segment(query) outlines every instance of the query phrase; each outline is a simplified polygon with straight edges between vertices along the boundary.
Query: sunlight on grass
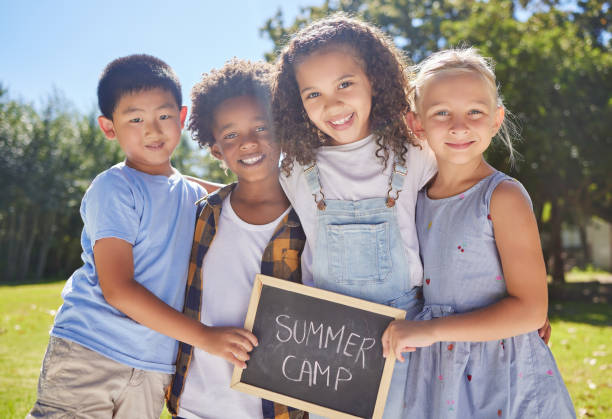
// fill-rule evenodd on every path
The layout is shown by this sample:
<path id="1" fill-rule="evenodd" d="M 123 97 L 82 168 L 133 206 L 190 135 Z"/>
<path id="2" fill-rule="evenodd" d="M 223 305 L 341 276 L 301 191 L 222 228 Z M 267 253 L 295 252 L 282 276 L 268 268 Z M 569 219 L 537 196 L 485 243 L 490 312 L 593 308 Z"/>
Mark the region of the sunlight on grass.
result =
<path id="1" fill-rule="evenodd" d="M 0 286 L 0 305 L 2 312 L 0 327 L 0 410 L 3 419 L 23 418 L 35 401 L 38 374 L 55 312 L 61 304 L 61 292 L 64 282 L 15 286 Z M 551 347 L 575 405 L 578 417 L 589 418 L 612 418 L 612 326 L 612 309 L 611 305 L 553 301 L 550 305 L 550 315 L 553 332 Z M 169 419 L 170 415 L 165 411 L 161 418 Z"/>

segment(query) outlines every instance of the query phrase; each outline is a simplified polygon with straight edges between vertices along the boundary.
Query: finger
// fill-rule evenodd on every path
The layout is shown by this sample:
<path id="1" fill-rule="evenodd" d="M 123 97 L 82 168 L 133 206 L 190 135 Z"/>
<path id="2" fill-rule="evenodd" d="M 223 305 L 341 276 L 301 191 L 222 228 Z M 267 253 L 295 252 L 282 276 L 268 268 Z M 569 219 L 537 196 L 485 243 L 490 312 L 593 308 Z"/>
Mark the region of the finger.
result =
<path id="1" fill-rule="evenodd" d="M 240 346 L 235 344 L 230 346 L 230 352 L 238 359 L 242 361 L 246 361 L 250 359 L 250 357 L 248 353 Z"/>
<path id="2" fill-rule="evenodd" d="M 416 350 L 416 348 L 414 347 L 409 347 L 407 346 L 402 349 L 402 352 L 415 352 Z"/>
<path id="3" fill-rule="evenodd" d="M 396 359 L 403 363 L 405 360 L 401 351 L 399 348 L 399 345 L 396 345 L 395 355 Z"/>
<path id="4" fill-rule="evenodd" d="M 238 331 L 238 332 L 234 334 L 232 341 L 233 344 L 238 345 L 244 350 L 248 352 L 252 351 L 253 347 L 253 346 L 250 340 L 241 333 L 243 331 Z"/>
<path id="5" fill-rule="evenodd" d="M 386 358 L 387 358 L 389 350 L 388 335 L 388 328 L 383 334 L 381 340 L 382 345 L 383 349 L 383 357 Z"/>
<path id="6" fill-rule="evenodd" d="M 239 359 L 232 352 L 228 352 L 223 354 L 223 358 L 230 362 L 231 363 L 236 367 L 240 368 L 241 369 L 245 369 L 247 364 L 243 361 Z"/>
<path id="7" fill-rule="evenodd" d="M 258 341 L 255 335 L 251 332 L 245 329 L 236 329 L 236 333 L 243 337 L 243 338 L 247 339 L 252 347 L 254 347 L 258 346 Z"/>

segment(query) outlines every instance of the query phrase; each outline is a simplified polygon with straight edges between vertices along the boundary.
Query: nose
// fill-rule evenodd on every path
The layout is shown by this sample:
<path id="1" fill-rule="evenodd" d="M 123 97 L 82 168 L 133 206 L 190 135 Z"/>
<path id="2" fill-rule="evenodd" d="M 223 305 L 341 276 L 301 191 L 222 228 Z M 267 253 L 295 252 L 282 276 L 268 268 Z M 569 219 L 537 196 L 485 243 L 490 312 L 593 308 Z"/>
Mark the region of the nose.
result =
<path id="1" fill-rule="evenodd" d="M 334 95 L 327 95 L 325 99 L 325 108 L 328 110 L 333 110 L 334 107 L 340 107 L 344 104 L 343 103 L 341 99 Z"/>
<path id="2" fill-rule="evenodd" d="M 158 120 L 156 119 L 152 119 L 154 120 L 145 121 L 145 134 L 148 135 L 153 135 L 160 134 L 161 132 L 161 128 Z"/>
<path id="3" fill-rule="evenodd" d="M 454 120 L 449 130 L 450 134 L 454 136 L 458 136 L 459 137 L 467 135 L 469 133 L 469 129 L 463 120 L 456 120 L 458 119 Z"/>
<path id="4" fill-rule="evenodd" d="M 248 135 L 243 137 L 241 142 L 240 145 L 240 150 L 245 151 L 249 151 L 249 150 L 257 148 L 258 144 L 258 142 L 255 136 L 253 135 Z"/>

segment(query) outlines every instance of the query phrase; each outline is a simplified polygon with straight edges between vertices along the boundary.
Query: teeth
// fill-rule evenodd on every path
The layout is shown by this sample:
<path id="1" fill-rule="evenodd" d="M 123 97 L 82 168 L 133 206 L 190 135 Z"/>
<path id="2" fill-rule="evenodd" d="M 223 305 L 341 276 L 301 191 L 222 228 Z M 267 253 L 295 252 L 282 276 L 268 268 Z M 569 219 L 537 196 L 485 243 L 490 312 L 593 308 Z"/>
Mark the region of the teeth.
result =
<path id="1" fill-rule="evenodd" d="M 246 164 L 250 164 L 248 165 L 254 164 L 258 162 L 262 159 L 263 159 L 263 155 L 253 157 L 240 160 Z"/>
<path id="2" fill-rule="evenodd" d="M 332 121 L 330 122 L 334 125 L 340 125 L 345 123 L 348 121 L 349 121 L 353 114 L 352 113 L 347 116 L 346 117 L 336 121 Z"/>

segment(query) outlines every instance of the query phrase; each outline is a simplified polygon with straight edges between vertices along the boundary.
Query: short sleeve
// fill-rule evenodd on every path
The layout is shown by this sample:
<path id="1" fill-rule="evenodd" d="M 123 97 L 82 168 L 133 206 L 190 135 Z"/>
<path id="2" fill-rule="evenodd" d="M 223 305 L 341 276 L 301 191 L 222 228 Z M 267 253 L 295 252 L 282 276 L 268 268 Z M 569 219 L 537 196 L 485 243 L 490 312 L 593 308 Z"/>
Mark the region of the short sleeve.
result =
<path id="1" fill-rule="evenodd" d="M 282 188 L 290 203 L 295 207 L 295 197 L 297 186 L 299 179 L 299 167 L 296 162 L 290 175 L 286 176 L 282 171 L 279 176 L 279 180 Z"/>
<path id="2" fill-rule="evenodd" d="M 120 173 L 105 172 L 98 176 L 91 185 L 84 197 L 84 223 L 92 244 L 101 239 L 112 237 L 124 240 L 134 245 L 137 238 L 140 221 L 140 217 L 137 207 L 137 200 L 129 183 Z"/>
<path id="3" fill-rule="evenodd" d="M 421 178 L 419 181 L 418 190 L 422 189 L 431 179 L 435 175 L 437 171 L 437 164 L 434 153 L 429 146 L 425 140 L 421 144 L 422 148 L 419 154 L 420 158 L 420 164 L 422 165 L 420 173 L 422 174 Z"/>

